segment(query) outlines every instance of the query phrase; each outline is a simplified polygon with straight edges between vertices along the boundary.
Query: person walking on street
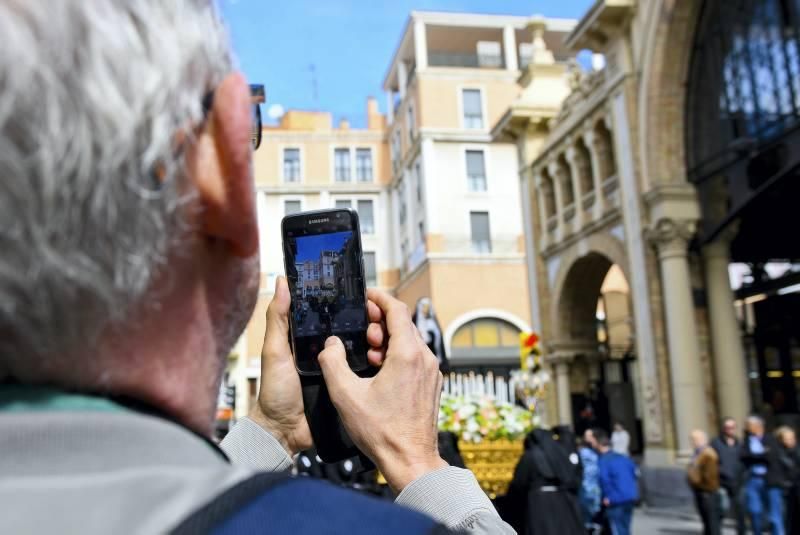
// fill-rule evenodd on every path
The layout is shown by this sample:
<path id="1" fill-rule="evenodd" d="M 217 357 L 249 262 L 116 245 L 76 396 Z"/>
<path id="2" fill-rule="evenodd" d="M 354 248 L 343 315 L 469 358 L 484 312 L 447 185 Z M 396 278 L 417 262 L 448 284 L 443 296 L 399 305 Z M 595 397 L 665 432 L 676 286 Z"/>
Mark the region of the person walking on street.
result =
<path id="1" fill-rule="evenodd" d="M 511 523 L 521 535 L 580 535 L 584 533 L 580 509 L 572 489 L 579 487 L 580 480 L 568 451 L 554 439 L 552 432 L 544 429 L 534 429 L 525 439 L 525 451 L 515 469 L 506 500 Z"/>
<path id="2" fill-rule="evenodd" d="M 603 429 L 594 429 L 593 433 L 597 444 L 599 455 L 598 478 L 603 498 L 603 504 L 612 535 L 629 535 L 631 531 L 632 516 L 634 507 L 639 498 L 637 480 L 637 468 L 634 462 L 627 456 L 611 450 L 608 434 Z"/>
<path id="3" fill-rule="evenodd" d="M 745 489 L 746 506 L 754 533 L 760 534 L 765 526 L 764 517 L 765 511 L 773 535 L 784 535 L 783 500 L 783 491 L 782 484 L 784 480 L 783 471 L 778 458 L 779 448 L 777 441 L 772 435 L 766 434 L 764 420 L 757 416 L 749 416 L 747 420 L 746 432 L 742 447 L 741 459 L 747 471 Z"/>
<path id="4" fill-rule="evenodd" d="M 722 420 L 720 434 L 712 440 L 711 446 L 717 454 L 719 461 L 719 468 L 720 486 L 727 496 L 728 503 L 736 523 L 737 535 L 744 535 L 746 530 L 745 513 L 742 504 L 741 488 L 742 470 L 742 464 L 740 458 L 741 442 L 737 435 L 737 424 L 734 418 L 727 417 Z"/>
<path id="5" fill-rule="evenodd" d="M 779 461 L 784 473 L 784 487 L 786 511 L 786 534 L 800 535 L 800 451 L 797 446 L 796 434 L 794 430 L 787 426 L 782 426 L 775 431 L 779 444 Z"/>
<path id="6" fill-rule="evenodd" d="M 584 525 L 588 533 L 597 533 L 601 525 L 598 518 L 601 510 L 602 497 L 598 479 L 599 459 L 596 442 L 592 429 L 587 429 L 583 435 L 583 440 L 579 450 L 579 454 L 583 470 L 582 482 L 579 494 L 579 502 L 583 515 Z"/>
<path id="7" fill-rule="evenodd" d="M 688 468 L 688 480 L 694 494 L 696 506 L 704 527 L 704 535 L 719 535 L 721 531 L 721 517 L 718 491 L 720 487 L 719 474 L 719 459 L 717 453 L 708 443 L 708 438 L 705 432 L 700 430 L 693 430 L 690 439 L 694 448 L 694 453 Z"/>
<path id="8" fill-rule="evenodd" d="M 622 455 L 629 456 L 630 436 L 628 432 L 620 422 L 614 423 L 614 429 L 611 436 L 611 448 L 613 451 Z"/>

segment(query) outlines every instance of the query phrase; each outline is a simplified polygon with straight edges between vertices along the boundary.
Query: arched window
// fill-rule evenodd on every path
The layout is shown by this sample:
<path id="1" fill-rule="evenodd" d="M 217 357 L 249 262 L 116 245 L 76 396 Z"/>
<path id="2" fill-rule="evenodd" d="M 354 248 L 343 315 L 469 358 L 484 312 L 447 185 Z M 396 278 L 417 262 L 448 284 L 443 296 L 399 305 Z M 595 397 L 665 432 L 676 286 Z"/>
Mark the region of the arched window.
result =
<path id="1" fill-rule="evenodd" d="M 544 197 L 545 214 L 547 219 L 555 216 L 557 212 L 555 193 L 553 181 L 548 171 L 545 167 L 542 171 L 542 181 L 541 185 L 542 189 L 541 193 Z"/>
<path id="2" fill-rule="evenodd" d="M 495 362 L 500 363 L 517 362 L 519 358 L 519 329 L 511 323 L 497 318 L 486 317 L 473 320 L 461 326 L 452 337 L 451 344 L 452 360 L 456 363 L 478 362 L 487 363 Z"/>

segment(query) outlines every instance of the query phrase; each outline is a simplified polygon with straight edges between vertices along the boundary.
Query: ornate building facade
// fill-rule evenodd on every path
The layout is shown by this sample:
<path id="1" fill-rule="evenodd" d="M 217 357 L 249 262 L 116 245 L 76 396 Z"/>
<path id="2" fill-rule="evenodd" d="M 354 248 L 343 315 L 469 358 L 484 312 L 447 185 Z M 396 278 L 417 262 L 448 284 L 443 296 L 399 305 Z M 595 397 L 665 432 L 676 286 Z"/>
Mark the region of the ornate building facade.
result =
<path id="1" fill-rule="evenodd" d="M 571 91 L 556 114 L 537 106 L 537 79 L 551 68 L 546 52 L 523 73 L 523 93 L 493 128 L 494 137 L 518 143 L 533 327 L 542 331 L 557 384 L 550 417 L 579 428 L 602 420 L 626 424 L 649 466 L 668 466 L 691 455 L 689 432 L 696 428 L 714 431 L 722 415 L 743 419 L 750 410 L 760 411 L 777 424 L 797 417 L 800 376 L 800 336 L 798 326 L 798 240 L 789 234 L 798 189 L 796 136 L 800 101 L 800 6 L 795 0 L 651 0 L 597 0 L 565 41 L 575 54 L 586 49 L 596 54 L 593 69 L 568 72 Z M 610 271 L 618 282 L 615 299 L 608 299 Z"/>

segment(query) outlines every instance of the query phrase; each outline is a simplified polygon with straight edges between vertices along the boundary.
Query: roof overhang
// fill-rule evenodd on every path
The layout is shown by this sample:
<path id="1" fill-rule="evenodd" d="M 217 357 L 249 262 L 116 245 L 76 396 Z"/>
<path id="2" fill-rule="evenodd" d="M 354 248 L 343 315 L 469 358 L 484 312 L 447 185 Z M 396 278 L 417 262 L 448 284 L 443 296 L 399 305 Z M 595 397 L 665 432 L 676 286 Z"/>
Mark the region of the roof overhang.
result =
<path id="1" fill-rule="evenodd" d="M 580 20 L 577 25 L 564 41 L 567 47 L 575 51 L 586 49 L 598 51 L 604 48 L 606 43 L 620 30 L 633 12 L 636 5 L 636 0 L 597 0 L 587 13 Z"/>

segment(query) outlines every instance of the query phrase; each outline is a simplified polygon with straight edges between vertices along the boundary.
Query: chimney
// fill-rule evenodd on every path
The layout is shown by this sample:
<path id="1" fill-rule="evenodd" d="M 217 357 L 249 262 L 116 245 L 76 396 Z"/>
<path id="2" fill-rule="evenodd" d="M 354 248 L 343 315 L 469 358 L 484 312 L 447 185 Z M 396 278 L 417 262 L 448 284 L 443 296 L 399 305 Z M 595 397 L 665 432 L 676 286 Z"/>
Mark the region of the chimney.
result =
<path id="1" fill-rule="evenodd" d="M 341 118 L 339 124 L 339 129 L 342 130 L 348 130 L 350 129 L 350 125 L 349 121 L 345 118 Z"/>
<path id="2" fill-rule="evenodd" d="M 367 100 L 367 128 L 371 130 L 380 130 L 386 127 L 385 117 L 379 111 L 377 99 L 370 95 Z"/>

